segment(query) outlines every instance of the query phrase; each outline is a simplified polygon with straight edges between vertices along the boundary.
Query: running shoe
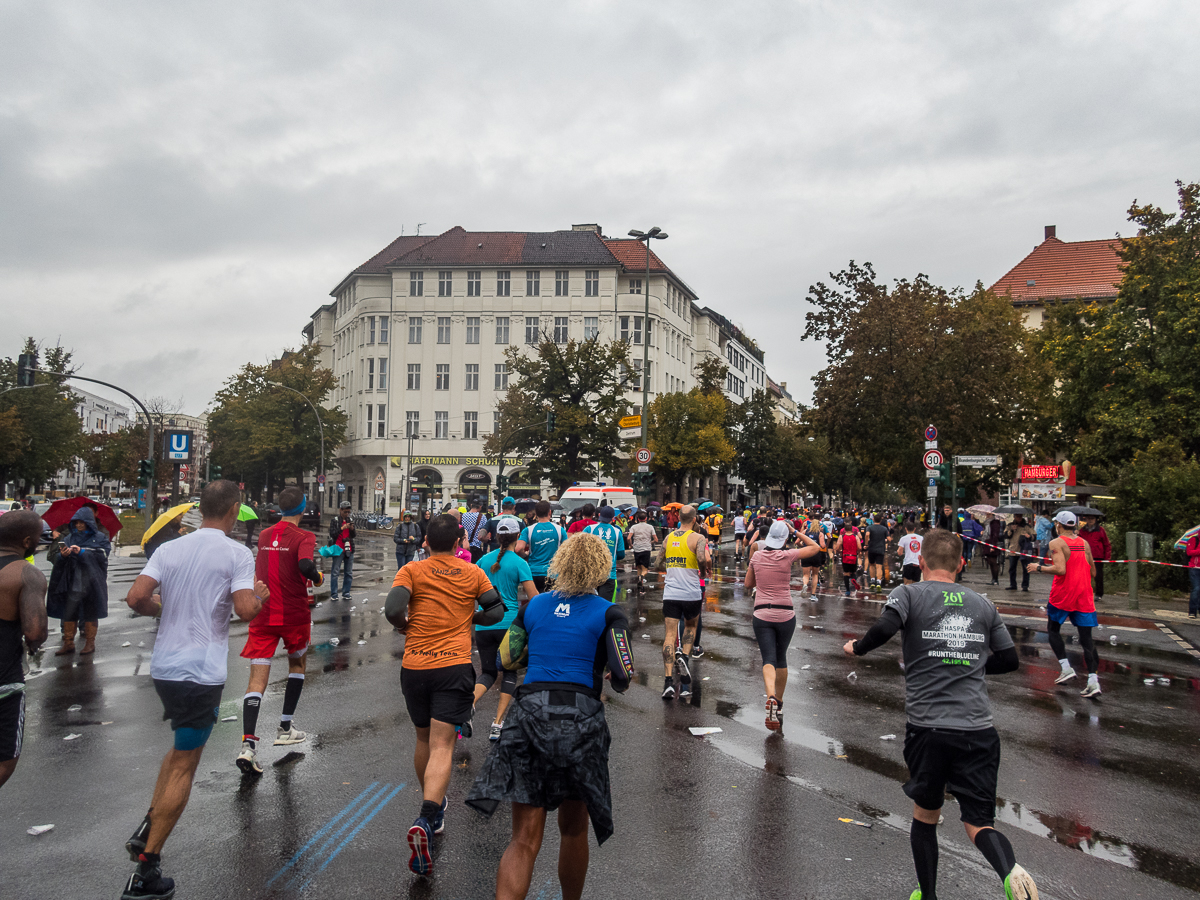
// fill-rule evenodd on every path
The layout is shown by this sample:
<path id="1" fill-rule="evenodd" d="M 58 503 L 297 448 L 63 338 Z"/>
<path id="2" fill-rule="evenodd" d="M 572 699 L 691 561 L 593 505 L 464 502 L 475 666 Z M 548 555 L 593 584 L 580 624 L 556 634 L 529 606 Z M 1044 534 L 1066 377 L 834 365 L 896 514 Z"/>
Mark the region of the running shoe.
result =
<path id="1" fill-rule="evenodd" d="M 703 658 L 704 652 L 700 645 L 695 645 L 692 650 L 691 657 L 693 659 L 698 659 Z"/>
<path id="2" fill-rule="evenodd" d="M 150 818 L 148 814 L 126 843 L 125 848 L 129 854 L 130 860 L 135 863 L 139 861 L 139 855 L 144 852 L 147 843 L 151 825 Z"/>
<path id="3" fill-rule="evenodd" d="M 491 724 L 489 736 L 490 741 L 495 742 L 499 740 L 501 736 L 503 726 L 503 722 Z"/>
<path id="4" fill-rule="evenodd" d="M 244 774 L 262 775 L 263 769 L 257 758 L 255 747 L 250 741 L 243 741 L 241 751 L 235 761 L 236 765 Z"/>
<path id="5" fill-rule="evenodd" d="M 679 672 L 683 680 L 690 680 L 691 674 L 687 655 L 685 655 L 681 647 L 676 646 L 675 655 L 675 665 Z"/>
<path id="6" fill-rule="evenodd" d="M 277 726 L 277 735 L 273 745 L 288 745 L 302 743 L 307 739 L 308 734 L 293 727 L 286 729 Z"/>
<path id="7" fill-rule="evenodd" d="M 1006 900 L 1038 900 L 1039 896 L 1035 883 L 1029 873 L 1018 864 L 1014 866 L 1010 873 L 1004 880 L 1004 884 L 1006 895 Z"/>
<path id="8" fill-rule="evenodd" d="M 461 740 L 469 738 L 473 735 L 472 719 L 468 719 L 457 727 L 457 739 Z"/>
<path id="9" fill-rule="evenodd" d="M 910 896 L 909 900 L 922 900 L 922 892 L 919 887 L 914 890 Z"/>
<path id="10" fill-rule="evenodd" d="M 765 708 L 766 710 L 765 724 L 768 729 L 774 731 L 779 729 L 780 725 L 778 717 L 778 703 L 775 697 L 768 697 Z"/>
<path id="11" fill-rule="evenodd" d="M 1101 694 L 1101 689 L 1098 682 L 1089 682 L 1080 693 L 1082 697 L 1088 698 L 1097 696 Z"/>
<path id="12" fill-rule="evenodd" d="M 448 797 L 444 797 L 441 807 L 435 817 L 430 822 L 433 834 L 440 834 L 444 832 L 445 826 L 445 813 L 448 807 Z"/>
<path id="13" fill-rule="evenodd" d="M 1075 678 L 1077 673 L 1072 669 L 1062 672 L 1055 680 L 1055 684 L 1062 684 Z"/>
<path id="14" fill-rule="evenodd" d="M 163 877 L 158 864 L 146 862 L 139 862 L 138 867 L 130 877 L 124 890 L 121 900 L 169 900 L 174 897 L 175 888 L 173 879 Z"/>
<path id="15" fill-rule="evenodd" d="M 680 699 L 690 698 L 692 694 L 690 680 L 683 680 L 680 685 L 678 695 Z"/>
<path id="16" fill-rule="evenodd" d="M 673 684 L 669 683 L 663 688 L 662 699 L 667 700 L 673 700 L 676 696 L 676 690 Z"/>
<path id="17" fill-rule="evenodd" d="M 409 867 L 412 872 L 426 877 L 432 873 L 432 865 L 431 846 L 433 833 L 429 821 L 423 816 L 416 819 L 407 834 L 407 842 L 411 852 Z"/>

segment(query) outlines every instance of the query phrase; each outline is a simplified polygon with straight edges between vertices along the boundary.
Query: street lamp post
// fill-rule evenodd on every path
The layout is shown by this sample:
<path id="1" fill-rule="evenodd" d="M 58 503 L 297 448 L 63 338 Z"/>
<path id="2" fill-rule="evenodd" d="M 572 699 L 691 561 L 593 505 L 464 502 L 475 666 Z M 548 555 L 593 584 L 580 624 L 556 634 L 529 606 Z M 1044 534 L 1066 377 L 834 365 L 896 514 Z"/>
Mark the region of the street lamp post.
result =
<path id="1" fill-rule="evenodd" d="M 319 428 L 320 442 L 320 491 L 323 510 L 327 506 L 326 495 L 327 487 L 325 475 L 325 461 L 323 427 L 323 423 L 316 407 L 304 393 L 277 382 L 267 381 L 269 385 L 289 391 L 298 395 L 312 408 Z"/>
<path id="2" fill-rule="evenodd" d="M 641 447 L 647 447 L 648 424 L 649 360 L 650 305 L 649 303 L 650 261 L 651 256 L 650 245 L 651 241 L 665 239 L 669 236 L 656 225 L 646 233 L 635 229 L 628 232 L 629 236 L 646 243 L 646 274 L 643 286 L 644 298 L 643 339 L 643 367 L 641 375 L 642 385 L 641 426 Z"/>

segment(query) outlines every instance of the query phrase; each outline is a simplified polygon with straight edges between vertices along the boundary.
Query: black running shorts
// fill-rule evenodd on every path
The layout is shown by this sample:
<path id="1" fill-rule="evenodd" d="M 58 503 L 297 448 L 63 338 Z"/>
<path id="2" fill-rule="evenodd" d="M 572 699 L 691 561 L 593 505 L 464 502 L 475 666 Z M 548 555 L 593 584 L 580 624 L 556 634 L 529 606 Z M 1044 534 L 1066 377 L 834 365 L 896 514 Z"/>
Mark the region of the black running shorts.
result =
<path id="1" fill-rule="evenodd" d="M 651 564 L 651 551 L 635 551 L 634 554 L 635 565 L 639 567 L 649 568 Z"/>
<path id="2" fill-rule="evenodd" d="M 848 577 L 853 578 L 856 576 L 858 570 L 858 566 L 856 562 L 843 560 L 842 565 L 843 574 Z"/>
<path id="3" fill-rule="evenodd" d="M 703 600 L 689 601 L 680 601 L 663 599 L 663 612 L 664 618 L 687 620 L 694 619 L 700 615 L 703 605 Z"/>
<path id="4" fill-rule="evenodd" d="M 903 565 L 902 574 L 903 579 L 913 582 L 920 582 L 922 579 L 922 574 L 920 566 L 916 564 Z"/>
<path id="5" fill-rule="evenodd" d="M 885 555 L 884 551 L 868 551 L 867 555 L 868 565 L 883 565 Z"/>
<path id="6" fill-rule="evenodd" d="M 802 568 L 821 568 L 827 563 L 828 559 L 826 552 L 822 551 L 812 556 L 801 559 Z"/>
<path id="7" fill-rule="evenodd" d="M 763 664 L 786 669 L 787 665 L 787 651 L 796 627 L 795 617 L 783 622 L 769 622 L 754 616 L 752 620 L 753 630 L 761 652 Z"/>
<path id="8" fill-rule="evenodd" d="M 432 719 L 457 726 L 471 718 L 476 678 L 473 666 L 468 663 L 431 669 L 401 668 L 401 687 L 409 715 L 417 728 L 428 728 Z"/>
<path id="9" fill-rule="evenodd" d="M 21 752 L 25 719 L 25 691 L 20 691 L 12 694 L 0 701 L 0 762 L 5 762 L 19 758 Z"/>
<path id="10" fill-rule="evenodd" d="M 531 578 L 537 590 L 540 594 L 546 592 L 551 581 L 547 575 L 535 575 Z"/>
<path id="11" fill-rule="evenodd" d="M 1000 757 L 1000 739 L 994 727 L 972 731 L 924 728 L 910 724 L 906 727 L 904 758 L 911 776 L 903 788 L 905 794 L 919 806 L 930 811 L 942 808 L 945 793 L 950 792 L 959 803 L 962 821 L 976 827 L 988 827 L 994 824 L 996 790 Z"/>
<path id="12" fill-rule="evenodd" d="M 183 728 L 199 730 L 211 729 L 218 719 L 218 712 L 224 685 L 209 685 L 190 682 L 154 679 L 154 686 L 164 707 L 163 720 L 169 720 L 173 731 Z"/>

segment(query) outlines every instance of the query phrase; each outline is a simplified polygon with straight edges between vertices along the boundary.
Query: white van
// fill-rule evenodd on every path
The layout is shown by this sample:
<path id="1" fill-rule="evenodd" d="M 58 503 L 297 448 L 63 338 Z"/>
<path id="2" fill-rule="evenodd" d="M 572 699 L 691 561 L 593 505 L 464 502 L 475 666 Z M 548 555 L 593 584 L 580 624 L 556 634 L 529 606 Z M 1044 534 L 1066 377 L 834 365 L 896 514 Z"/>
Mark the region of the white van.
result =
<path id="1" fill-rule="evenodd" d="M 598 508 L 604 502 L 613 507 L 637 503 L 637 499 L 631 487 L 592 482 L 577 482 L 563 492 L 558 501 L 568 514 L 589 503 Z"/>

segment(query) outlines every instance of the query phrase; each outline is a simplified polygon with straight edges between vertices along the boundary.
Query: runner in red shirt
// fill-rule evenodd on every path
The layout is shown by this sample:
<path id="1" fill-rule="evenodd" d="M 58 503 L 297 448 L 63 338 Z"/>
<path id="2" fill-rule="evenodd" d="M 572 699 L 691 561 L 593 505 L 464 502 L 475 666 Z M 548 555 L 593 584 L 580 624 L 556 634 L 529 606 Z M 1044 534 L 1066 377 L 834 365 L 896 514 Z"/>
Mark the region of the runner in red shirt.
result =
<path id="1" fill-rule="evenodd" d="M 596 520 L 593 518 L 596 513 L 596 509 L 593 504 L 589 503 L 580 508 L 581 517 L 570 525 L 567 530 L 569 534 L 575 534 L 580 532 L 591 525 L 597 524 Z"/>
<path id="2" fill-rule="evenodd" d="M 845 594 L 849 595 L 853 586 L 854 591 L 859 588 L 855 577 L 858 569 L 859 539 L 856 530 L 851 526 L 847 525 L 843 530 L 838 540 L 837 549 L 840 551 L 845 588 Z"/>
<path id="3" fill-rule="evenodd" d="M 257 616 L 250 622 L 247 640 L 240 656 L 251 660 L 249 683 L 243 702 L 243 744 L 235 763 L 244 774 L 260 775 L 263 769 L 256 756 L 258 715 L 263 694 L 269 679 L 271 661 L 281 639 L 288 654 L 289 670 L 281 718 L 274 745 L 287 745 L 303 742 L 308 734 L 292 727 L 292 720 L 304 684 L 307 653 L 311 637 L 310 583 L 321 584 L 322 576 L 314 561 L 315 535 L 298 527 L 307 499 L 301 488 L 288 487 L 278 496 L 283 519 L 260 534 L 255 578 L 269 585 L 270 595 Z"/>
<path id="4" fill-rule="evenodd" d="M 1060 684 L 1075 678 L 1076 674 L 1069 661 L 1060 630 L 1062 624 L 1068 620 L 1076 627 L 1088 674 L 1088 683 L 1080 693 L 1085 697 L 1093 697 L 1102 693 L 1098 681 L 1098 654 L 1092 636 L 1092 629 L 1098 625 L 1092 583 L 1095 566 L 1088 542 L 1076 535 L 1077 519 L 1074 513 L 1062 510 L 1053 518 L 1058 536 L 1049 543 L 1052 565 L 1046 566 L 1039 562 L 1027 564 L 1027 572 L 1052 572 L 1054 577 L 1046 609 L 1048 618 L 1048 638 L 1062 670 L 1055 683 Z"/>

